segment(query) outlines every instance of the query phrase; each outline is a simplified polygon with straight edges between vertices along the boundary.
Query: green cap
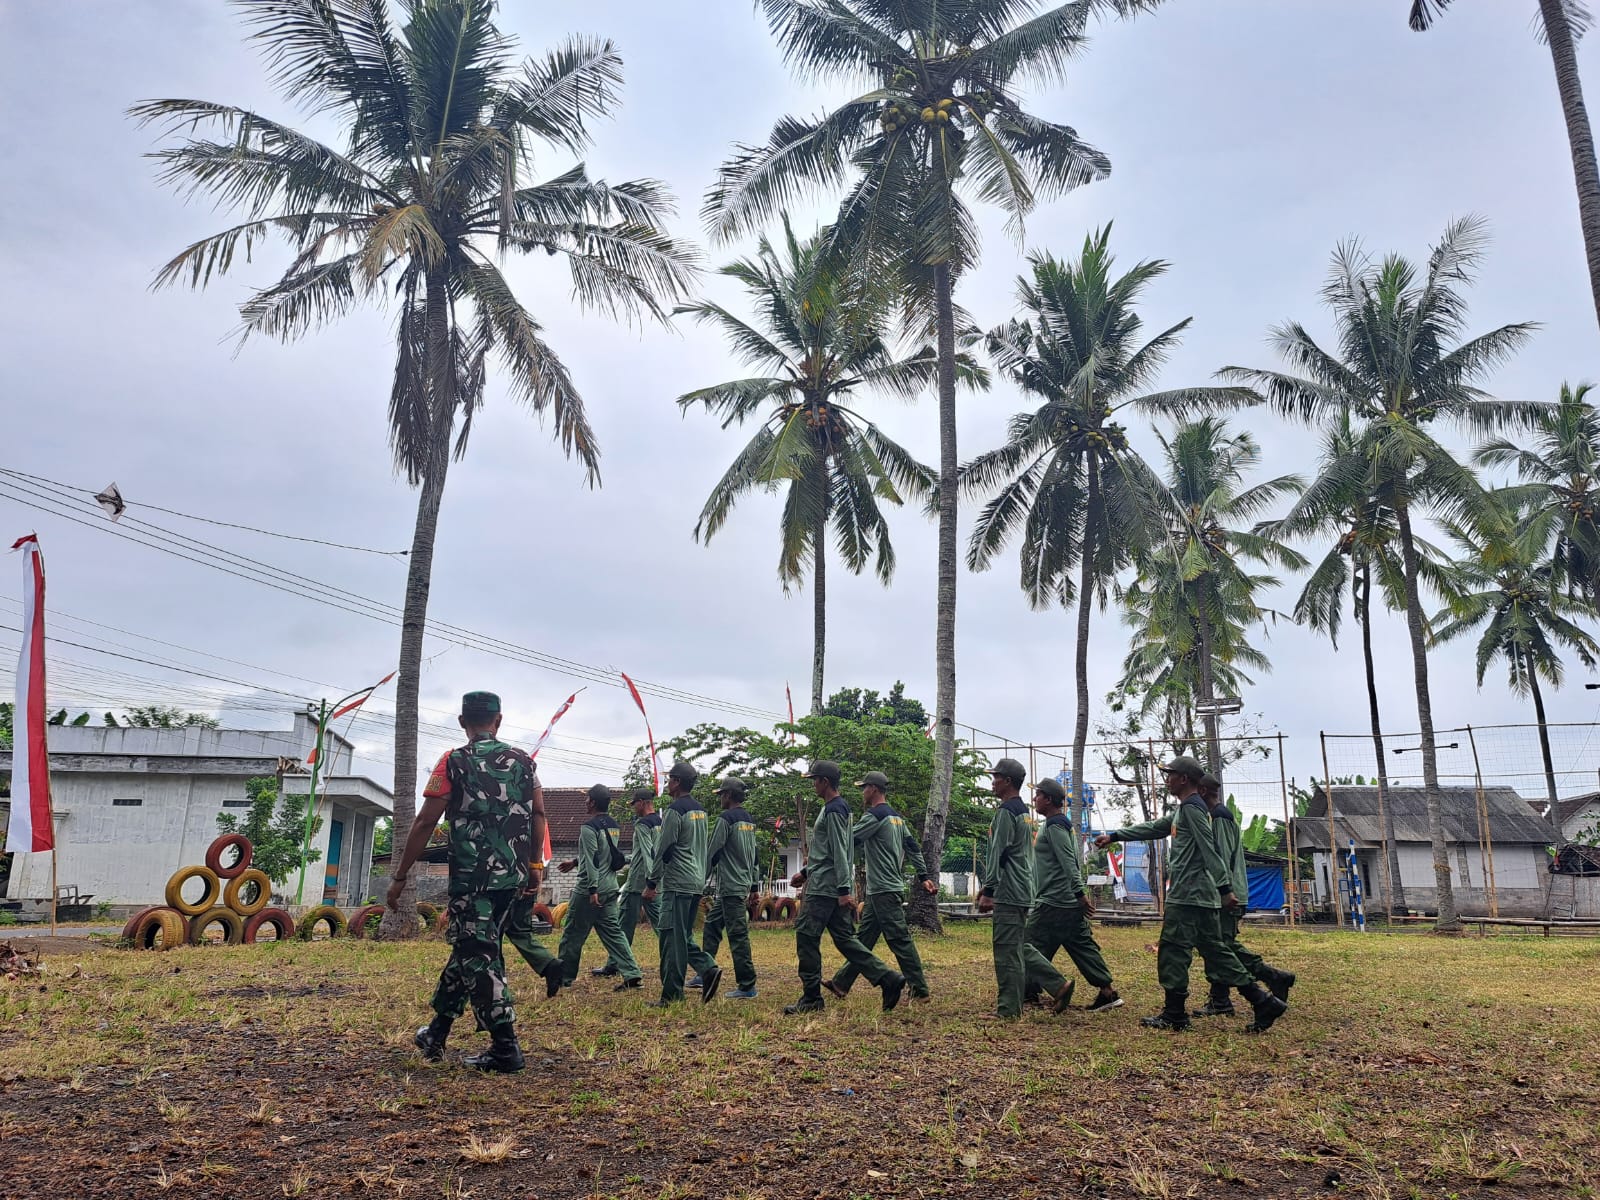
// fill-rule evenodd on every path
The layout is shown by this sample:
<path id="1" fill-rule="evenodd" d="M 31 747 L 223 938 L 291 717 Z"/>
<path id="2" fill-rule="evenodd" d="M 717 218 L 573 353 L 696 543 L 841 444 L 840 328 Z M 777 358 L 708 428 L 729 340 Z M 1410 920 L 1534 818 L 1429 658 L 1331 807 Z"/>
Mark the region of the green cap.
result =
<path id="1" fill-rule="evenodd" d="M 1020 786 L 1026 777 L 1026 770 L 1018 760 L 1008 757 L 1004 757 L 997 761 L 991 769 L 990 774 L 1006 777 L 1016 784 Z"/>
<path id="2" fill-rule="evenodd" d="M 837 763 L 829 760 L 818 760 L 814 761 L 804 777 L 815 779 L 821 779 L 836 785 L 841 781 L 841 772 Z"/>
<path id="3" fill-rule="evenodd" d="M 871 771 L 855 782 L 854 787 L 873 787 L 884 792 L 888 791 L 889 783 L 886 774 L 876 771 Z"/>
<path id="4" fill-rule="evenodd" d="M 497 694 L 487 691 L 473 691 L 465 694 L 462 699 L 461 716 L 494 716 L 501 714 L 501 700 Z"/>
<path id="5" fill-rule="evenodd" d="M 730 775 L 725 778 L 718 787 L 716 791 L 718 795 L 730 793 L 743 797 L 748 792 L 748 786 L 743 780 L 736 776 Z"/>
<path id="6" fill-rule="evenodd" d="M 1206 774 L 1204 767 L 1195 759 L 1190 756 L 1177 756 L 1168 763 L 1161 766 L 1162 772 L 1166 774 L 1176 774 L 1185 776 L 1198 783 Z"/>
<path id="7" fill-rule="evenodd" d="M 1042 793 L 1057 804 L 1065 803 L 1066 795 L 1065 791 L 1060 783 L 1053 779 L 1041 779 L 1034 784 L 1035 793 Z"/>

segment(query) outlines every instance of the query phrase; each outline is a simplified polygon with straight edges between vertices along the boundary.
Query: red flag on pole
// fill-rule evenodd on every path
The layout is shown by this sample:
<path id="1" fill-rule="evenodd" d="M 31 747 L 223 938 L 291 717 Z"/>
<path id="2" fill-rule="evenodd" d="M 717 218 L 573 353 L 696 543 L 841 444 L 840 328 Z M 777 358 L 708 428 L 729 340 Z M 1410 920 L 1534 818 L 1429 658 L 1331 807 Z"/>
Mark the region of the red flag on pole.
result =
<path id="1" fill-rule="evenodd" d="M 394 678 L 397 672 L 392 672 L 377 683 L 350 696 L 324 719 L 323 726 L 329 726 L 338 717 L 355 712 L 368 700 L 373 693 Z M 318 756 L 318 747 L 314 747 L 306 759 L 308 765 L 316 764 Z"/>
<path id="2" fill-rule="evenodd" d="M 581 688 L 568 697 L 551 718 L 546 728 L 529 752 L 529 758 L 536 758 L 540 750 L 550 737 L 556 723 L 563 717 L 573 704 L 577 695 L 585 688 Z"/>
<path id="3" fill-rule="evenodd" d="M 42 852 L 54 849 L 47 740 L 44 608 L 45 604 L 45 581 L 42 555 L 36 535 L 31 534 L 18 540 L 11 549 L 23 549 L 23 612 L 21 644 L 16 672 L 13 730 L 12 804 L 6 844 L 7 852 Z"/>
<path id="4" fill-rule="evenodd" d="M 791 727 L 795 724 L 795 720 L 792 698 L 792 694 L 787 680 L 785 686 L 788 711 L 789 723 Z M 796 740 L 795 731 L 791 728 L 789 738 L 792 745 Z"/>
<path id="5" fill-rule="evenodd" d="M 654 740 L 642 698 L 633 681 L 625 672 L 619 672 L 642 715 L 645 719 L 653 783 L 657 795 L 661 794 L 660 779 Z"/>

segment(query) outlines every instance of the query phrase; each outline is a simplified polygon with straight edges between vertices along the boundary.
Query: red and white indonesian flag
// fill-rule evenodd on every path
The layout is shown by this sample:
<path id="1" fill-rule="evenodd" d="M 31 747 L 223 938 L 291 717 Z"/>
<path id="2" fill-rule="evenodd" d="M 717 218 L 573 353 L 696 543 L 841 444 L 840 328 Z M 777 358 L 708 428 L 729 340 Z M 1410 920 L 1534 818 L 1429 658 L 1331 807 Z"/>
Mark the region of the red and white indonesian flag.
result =
<path id="1" fill-rule="evenodd" d="M 45 586 L 44 565 L 37 537 L 31 534 L 16 541 L 12 550 L 23 550 L 23 615 L 21 645 L 17 669 L 13 733 L 12 801 L 5 849 L 11 853 L 52 851 L 54 845 L 46 730 L 45 611 Z"/>
<path id="2" fill-rule="evenodd" d="M 661 794 L 660 774 L 655 744 L 642 697 L 632 679 L 624 671 L 619 673 L 645 721 L 653 783 L 657 796 Z"/>
<path id="3" fill-rule="evenodd" d="M 395 677 L 396 672 L 392 672 L 381 680 L 367 688 L 348 697 L 346 701 L 328 715 L 324 723 L 324 728 L 339 717 L 359 710 L 372 695 Z M 317 762 L 319 748 L 315 746 L 306 759 L 308 766 Z"/>
<path id="4" fill-rule="evenodd" d="M 546 728 L 529 752 L 529 758 L 536 758 L 539 752 L 551 736 L 555 725 L 564 716 L 574 703 L 579 692 L 586 689 L 581 688 L 566 699 L 551 718 Z"/>

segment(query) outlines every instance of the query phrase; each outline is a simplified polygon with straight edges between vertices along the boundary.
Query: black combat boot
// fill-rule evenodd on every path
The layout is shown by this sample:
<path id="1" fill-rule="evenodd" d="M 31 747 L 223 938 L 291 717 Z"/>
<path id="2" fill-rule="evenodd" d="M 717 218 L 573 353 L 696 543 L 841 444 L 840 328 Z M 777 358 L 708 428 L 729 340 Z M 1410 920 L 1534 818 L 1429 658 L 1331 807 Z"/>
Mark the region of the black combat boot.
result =
<path id="1" fill-rule="evenodd" d="M 436 1015 L 428 1025 L 418 1030 L 414 1038 L 414 1043 L 427 1061 L 438 1061 L 442 1058 L 448 1036 L 453 1023 L 453 1018 Z"/>
<path id="2" fill-rule="evenodd" d="M 1278 999 L 1283 1001 L 1287 1004 L 1290 990 L 1296 982 L 1296 974 L 1269 966 L 1263 966 L 1258 977 L 1260 982 L 1264 983 Z"/>
<path id="3" fill-rule="evenodd" d="M 1168 989 L 1165 993 L 1165 1005 L 1161 1012 L 1153 1016 L 1142 1018 L 1140 1023 L 1143 1027 L 1166 1030 L 1177 1032 L 1187 1030 L 1190 1026 L 1190 1019 L 1186 1008 L 1188 995 L 1187 991 Z"/>
<path id="4" fill-rule="evenodd" d="M 608 962 L 605 966 L 591 969 L 591 975 L 598 977 L 608 977 L 617 975 L 621 972 L 616 965 Z"/>
<path id="5" fill-rule="evenodd" d="M 1051 998 L 1050 1010 L 1055 1015 L 1061 1015 L 1069 1010 L 1075 989 L 1076 979 L 1066 981 L 1060 992 Z"/>
<path id="6" fill-rule="evenodd" d="M 558 958 L 547 966 L 542 973 L 545 982 L 547 999 L 554 998 L 563 986 L 569 986 L 565 979 L 565 969 Z"/>
<path id="7" fill-rule="evenodd" d="M 1286 1002 L 1257 983 L 1253 983 L 1248 987 L 1239 989 L 1242 996 L 1253 1007 L 1254 1019 L 1246 1028 L 1247 1033 L 1264 1033 L 1289 1009 Z"/>
<path id="8" fill-rule="evenodd" d="M 1233 1016 L 1236 1010 L 1231 998 L 1231 989 L 1225 984 L 1211 983 L 1210 994 L 1207 1003 L 1190 1014 L 1192 1017 L 1201 1018 L 1217 1016 Z"/>
<path id="9" fill-rule="evenodd" d="M 796 1015 L 824 1011 L 825 1003 L 821 995 L 803 994 L 801 998 L 794 1004 L 785 1007 L 783 1011 L 785 1015 Z"/>
<path id="10" fill-rule="evenodd" d="M 903 975 L 896 971 L 890 971 L 882 979 L 879 985 L 882 995 L 882 1011 L 891 1011 L 897 1006 L 905 989 L 907 981 Z"/>
<path id="11" fill-rule="evenodd" d="M 516 1073 L 524 1068 L 524 1058 L 514 1031 L 493 1034 L 489 1049 L 479 1054 L 465 1057 L 463 1061 L 465 1065 L 481 1071 L 500 1073 Z"/>

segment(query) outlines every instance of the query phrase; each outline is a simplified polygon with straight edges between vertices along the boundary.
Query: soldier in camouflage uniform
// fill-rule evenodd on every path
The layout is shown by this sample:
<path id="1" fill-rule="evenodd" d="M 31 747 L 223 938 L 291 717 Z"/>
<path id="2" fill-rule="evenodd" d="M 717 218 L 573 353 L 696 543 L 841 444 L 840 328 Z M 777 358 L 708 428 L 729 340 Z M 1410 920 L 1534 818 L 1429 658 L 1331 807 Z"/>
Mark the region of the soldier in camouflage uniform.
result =
<path id="1" fill-rule="evenodd" d="M 692 966 L 703 978 L 702 1003 L 709 1003 L 719 987 L 722 971 L 693 940 L 694 924 L 707 877 L 708 815 L 691 793 L 699 774 L 691 764 L 679 761 L 668 772 L 668 794 L 674 800 L 665 813 L 650 867 L 644 902 L 656 900 L 658 886 L 663 890 L 660 921 L 657 926 L 662 980 L 662 997 L 649 1005 L 662 1008 L 685 999 L 684 985 L 686 970 Z"/>
<path id="2" fill-rule="evenodd" d="M 657 900 L 645 901 L 643 897 L 648 883 L 649 865 L 654 855 L 662 819 L 655 809 L 655 793 L 647 788 L 637 788 L 631 795 L 631 807 L 634 818 L 630 859 L 626 872 L 626 880 L 620 903 L 620 925 L 625 938 L 632 946 L 641 910 L 655 930 L 660 926 L 660 906 Z M 604 966 L 593 970 L 592 974 L 603 976 L 617 975 L 621 970 L 616 962 L 609 960 Z"/>
<path id="3" fill-rule="evenodd" d="M 736 989 L 728 994 L 730 999 L 753 999 L 757 997 L 757 978 L 750 945 L 748 901 L 757 894 L 758 869 L 755 820 L 743 806 L 748 786 L 736 776 L 727 776 L 717 790 L 722 811 L 714 826 L 708 848 L 708 868 L 717 882 L 717 890 L 703 928 L 702 949 L 714 961 L 724 933 L 728 940 L 735 972 Z M 687 986 L 704 988 L 704 978 L 698 977 Z"/>
<path id="4" fill-rule="evenodd" d="M 578 879 L 567 909 L 559 951 L 566 987 L 576 981 L 583 948 L 591 929 L 597 932 L 612 961 L 617 961 L 622 980 L 614 990 L 619 992 L 642 987 L 642 975 L 618 921 L 618 898 L 617 865 L 622 860 L 616 842 L 619 826 L 609 814 L 610 788 L 598 783 L 588 790 L 588 806 L 591 817 L 580 829 L 578 858 L 558 864 L 562 872 L 578 869 Z"/>
<path id="5" fill-rule="evenodd" d="M 538 886 L 538 872 L 532 865 L 533 848 L 543 843 L 545 819 L 541 792 L 536 788 L 534 763 L 525 753 L 498 740 L 501 717 L 499 697 L 486 691 L 465 694 L 459 722 L 469 741 L 441 758 L 424 790 L 424 802 L 411 827 L 386 898 L 390 909 L 397 909 L 409 869 L 422 852 L 441 817 L 450 821 L 448 932 L 453 951 L 440 976 L 432 1001 L 435 1018 L 415 1035 L 415 1043 L 429 1061 L 441 1058 L 450 1027 L 470 1002 L 480 1023 L 492 1036 L 488 1051 L 465 1058 L 466 1064 L 485 1071 L 515 1072 L 525 1065 L 516 1035 L 513 1002 L 505 977 L 501 938 L 519 893 Z"/>
<path id="6" fill-rule="evenodd" d="M 851 835 L 865 862 L 866 898 L 857 934 L 865 947 L 871 951 L 881 936 L 894 955 L 900 972 L 906 977 L 913 1001 L 927 1001 L 930 993 L 924 969 L 906 917 L 907 882 L 904 869 L 908 860 L 915 874 L 917 887 L 930 895 L 938 890 L 928 871 L 919 842 L 887 800 L 889 780 L 882 772 L 868 772 L 853 785 L 862 789 L 864 812 L 851 828 Z M 847 962 L 822 986 L 838 999 L 844 999 L 860 972 L 855 965 Z"/>
<path id="7" fill-rule="evenodd" d="M 1247 869 L 1238 822 L 1221 795 L 1221 783 L 1215 776 L 1207 772 L 1200 781 L 1200 792 L 1211 810 L 1213 831 L 1218 851 L 1230 872 L 1233 892 L 1243 900 L 1248 897 L 1249 886 Z M 1220 915 L 1223 936 L 1230 944 L 1240 962 L 1255 979 L 1265 984 L 1281 999 L 1287 1002 L 1290 989 L 1296 981 L 1296 975 L 1270 966 L 1261 956 L 1243 945 L 1239 934 L 1246 905 L 1242 903 L 1237 907 L 1223 910 Z M 1197 1017 L 1232 1016 L 1235 1011 L 1228 985 L 1221 980 L 1217 972 L 1207 963 L 1206 974 L 1210 990 L 1207 1003 L 1190 1015 Z"/>

